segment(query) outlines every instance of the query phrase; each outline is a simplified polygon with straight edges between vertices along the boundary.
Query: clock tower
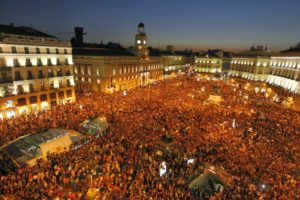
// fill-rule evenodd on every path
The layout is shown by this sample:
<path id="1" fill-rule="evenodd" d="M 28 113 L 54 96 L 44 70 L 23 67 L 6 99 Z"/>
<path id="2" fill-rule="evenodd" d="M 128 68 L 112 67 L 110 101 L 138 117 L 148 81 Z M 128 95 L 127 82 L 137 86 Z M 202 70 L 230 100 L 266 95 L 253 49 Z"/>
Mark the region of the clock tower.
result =
<path id="1" fill-rule="evenodd" d="M 149 53 L 147 47 L 147 36 L 145 31 L 145 27 L 143 23 L 142 22 L 138 24 L 138 34 L 135 35 L 135 47 L 137 55 L 141 58 L 146 60 L 147 59 L 149 58 Z"/>

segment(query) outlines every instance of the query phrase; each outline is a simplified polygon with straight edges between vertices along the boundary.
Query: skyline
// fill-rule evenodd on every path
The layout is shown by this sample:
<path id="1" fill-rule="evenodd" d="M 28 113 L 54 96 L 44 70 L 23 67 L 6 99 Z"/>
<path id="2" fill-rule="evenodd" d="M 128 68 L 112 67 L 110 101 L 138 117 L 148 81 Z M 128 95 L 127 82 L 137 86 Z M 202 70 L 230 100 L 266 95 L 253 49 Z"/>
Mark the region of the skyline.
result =
<path id="1" fill-rule="evenodd" d="M 33 0 L 21 1 L 12 0 L 8 2 L 0 2 L 0 11 L 2 15 L 0 23 L 5 24 L 13 23 L 17 26 L 31 26 L 65 40 L 69 40 L 73 34 L 58 34 L 62 32 L 72 32 L 75 26 L 82 26 L 87 34 L 84 38 L 86 42 L 117 42 L 126 47 L 134 45 L 134 36 L 137 32 L 137 24 L 142 21 L 145 25 L 145 30 L 148 36 L 149 46 L 164 49 L 167 44 L 174 45 L 176 49 L 182 49 L 204 50 L 216 48 L 232 51 L 239 51 L 247 49 L 254 43 L 258 45 L 266 45 L 274 52 L 286 49 L 297 44 L 300 40 L 300 14 L 297 10 L 300 6 L 300 2 L 295 0 L 282 1 L 276 0 L 242 2 L 234 0 L 227 2 L 219 0 L 211 2 L 191 0 L 187 2 L 159 1 L 143 2 L 134 0 L 125 2 L 120 0 L 99 2 L 92 1 L 88 4 L 77 1 L 67 2 L 52 1 L 42 2 Z"/>

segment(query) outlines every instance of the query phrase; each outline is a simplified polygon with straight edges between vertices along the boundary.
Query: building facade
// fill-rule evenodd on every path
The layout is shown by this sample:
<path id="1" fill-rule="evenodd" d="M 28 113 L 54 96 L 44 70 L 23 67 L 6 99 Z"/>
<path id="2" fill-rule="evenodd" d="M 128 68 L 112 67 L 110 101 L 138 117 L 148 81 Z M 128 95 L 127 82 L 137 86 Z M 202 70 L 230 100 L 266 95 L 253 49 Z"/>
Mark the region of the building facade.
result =
<path id="1" fill-rule="evenodd" d="M 234 77 L 238 77 L 254 81 L 260 81 L 264 82 L 266 81 L 269 74 L 269 70 L 270 59 L 269 57 L 253 56 L 245 57 L 247 56 L 236 56 L 232 58 L 229 74 L 229 75 Z"/>
<path id="2" fill-rule="evenodd" d="M 130 55 L 130 53 L 125 50 L 121 50 L 120 52 L 114 52 L 114 50 L 104 49 L 95 49 L 93 54 L 90 50 L 88 55 L 82 55 L 84 53 L 74 50 L 74 58 L 75 66 L 74 73 L 78 91 L 92 91 L 108 93 L 114 91 L 127 90 L 150 83 L 152 81 L 162 79 L 162 74 L 163 66 L 159 59 L 140 60 L 134 55 Z M 111 55 L 102 55 L 106 52 Z M 86 49 L 84 50 L 87 54 Z"/>
<path id="3" fill-rule="evenodd" d="M 52 106 L 75 101 L 75 88 L 73 73 L 73 68 L 72 49 L 70 44 L 61 41 L 54 37 L 30 27 L 16 27 L 12 25 L 0 25 L 0 118 L 9 118 L 27 112 L 48 108 Z"/>
<path id="4" fill-rule="evenodd" d="M 295 54 L 291 55 L 283 54 L 271 57 L 270 60 L 269 70 L 269 74 L 266 81 L 268 84 L 280 87 L 285 89 L 286 90 L 296 94 L 300 94 L 300 52 L 299 54 Z"/>
<path id="5" fill-rule="evenodd" d="M 145 85 L 153 81 L 162 79 L 163 71 L 163 59 L 160 57 L 152 57 L 149 55 L 149 51 L 147 47 L 147 35 L 145 31 L 145 27 L 143 23 L 138 24 L 138 32 L 135 36 L 135 47 L 130 51 L 118 45 L 114 45 L 92 44 L 88 43 L 74 44 L 73 52 L 75 65 L 74 72 L 78 91 L 93 91 L 109 93 L 114 91 L 127 90 L 143 85 Z"/>
<path id="6" fill-rule="evenodd" d="M 221 73 L 222 67 L 222 58 L 214 56 L 197 56 L 195 59 L 195 72 L 204 73 Z"/>

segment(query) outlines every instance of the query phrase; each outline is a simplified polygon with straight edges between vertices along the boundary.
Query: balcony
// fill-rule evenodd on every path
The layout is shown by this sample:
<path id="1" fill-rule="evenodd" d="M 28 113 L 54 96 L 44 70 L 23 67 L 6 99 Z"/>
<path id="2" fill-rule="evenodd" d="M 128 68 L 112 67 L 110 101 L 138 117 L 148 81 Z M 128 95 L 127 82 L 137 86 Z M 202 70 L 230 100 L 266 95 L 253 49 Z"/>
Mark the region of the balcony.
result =
<path id="1" fill-rule="evenodd" d="M 48 89 L 44 86 L 41 86 L 41 91 L 46 91 Z"/>
<path id="2" fill-rule="evenodd" d="M 54 73 L 48 73 L 48 78 L 50 78 L 55 77 Z"/>
<path id="3" fill-rule="evenodd" d="M 24 78 L 20 76 L 16 76 L 14 79 L 14 81 L 22 81 L 23 79 Z"/>
<path id="4" fill-rule="evenodd" d="M 29 75 L 27 78 L 27 80 L 31 80 L 35 78 L 34 77 L 33 75 Z"/>
<path id="5" fill-rule="evenodd" d="M 32 67 L 32 62 L 30 61 L 26 61 L 26 67 Z"/>
<path id="6" fill-rule="evenodd" d="M 9 83 L 13 81 L 11 77 L 7 78 L 0 78 L 0 83 Z"/>
<path id="7" fill-rule="evenodd" d="M 38 79 L 42 79 L 46 77 L 42 74 L 39 74 L 38 77 Z"/>
<path id="8" fill-rule="evenodd" d="M 16 67 L 21 67 L 20 63 L 18 62 L 14 62 L 13 66 Z"/>
<path id="9" fill-rule="evenodd" d="M 48 61 L 47 64 L 49 66 L 53 66 L 52 62 L 50 61 Z"/>

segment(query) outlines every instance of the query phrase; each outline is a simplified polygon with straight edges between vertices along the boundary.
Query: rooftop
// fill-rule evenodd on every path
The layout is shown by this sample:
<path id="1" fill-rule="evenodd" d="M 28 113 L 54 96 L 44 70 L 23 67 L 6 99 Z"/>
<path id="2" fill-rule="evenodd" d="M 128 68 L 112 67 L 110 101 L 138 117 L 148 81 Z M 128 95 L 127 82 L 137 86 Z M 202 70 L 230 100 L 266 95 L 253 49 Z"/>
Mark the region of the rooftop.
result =
<path id="1" fill-rule="evenodd" d="M 12 24 L 8 25 L 0 25 L 0 33 L 12 34 L 19 35 L 31 36 L 42 37 L 54 38 L 57 39 L 56 37 L 50 35 L 35 29 L 31 27 L 23 26 L 18 26 L 20 27 L 15 26 Z"/>
<path id="2" fill-rule="evenodd" d="M 119 49 L 101 48 L 87 48 L 81 47 L 79 48 L 73 48 L 73 52 L 71 52 L 75 55 L 82 55 L 99 56 L 135 56 L 134 54 L 125 49 Z"/>

